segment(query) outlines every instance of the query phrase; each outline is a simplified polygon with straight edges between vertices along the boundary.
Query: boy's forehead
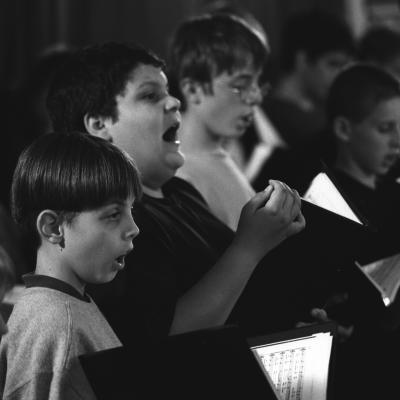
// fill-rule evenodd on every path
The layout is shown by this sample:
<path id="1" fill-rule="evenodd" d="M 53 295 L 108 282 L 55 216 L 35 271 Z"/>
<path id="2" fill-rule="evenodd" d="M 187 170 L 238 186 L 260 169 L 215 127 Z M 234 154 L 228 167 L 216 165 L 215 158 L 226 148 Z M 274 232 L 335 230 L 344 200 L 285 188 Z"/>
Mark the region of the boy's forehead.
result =
<path id="1" fill-rule="evenodd" d="M 251 63 L 247 63 L 246 65 L 238 66 L 237 66 L 233 68 L 229 71 L 225 71 L 215 76 L 214 78 L 226 77 L 232 79 L 252 79 L 256 78 L 260 76 L 262 72 L 261 68 L 257 68 Z"/>
<path id="2" fill-rule="evenodd" d="M 140 64 L 132 70 L 130 74 L 129 79 L 126 84 L 132 83 L 138 86 L 147 82 L 152 82 L 167 83 L 167 78 L 163 70 L 159 67 L 147 64 Z"/>

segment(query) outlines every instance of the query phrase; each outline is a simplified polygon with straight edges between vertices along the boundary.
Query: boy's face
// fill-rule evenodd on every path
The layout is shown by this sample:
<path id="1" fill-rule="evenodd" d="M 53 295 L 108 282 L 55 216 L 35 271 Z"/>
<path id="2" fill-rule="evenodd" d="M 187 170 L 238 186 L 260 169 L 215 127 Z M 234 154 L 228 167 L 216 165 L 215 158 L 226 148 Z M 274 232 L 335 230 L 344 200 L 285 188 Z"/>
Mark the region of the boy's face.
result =
<path id="1" fill-rule="evenodd" d="M 261 71 L 254 70 L 250 65 L 231 74 L 225 72 L 214 78 L 211 83 L 211 89 L 204 88 L 201 93 L 201 101 L 197 107 L 198 117 L 198 121 L 206 131 L 219 138 L 233 138 L 241 136 L 253 122 L 254 107 L 262 102 L 262 95 L 259 83 Z"/>
<path id="2" fill-rule="evenodd" d="M 142 183 L 153 189 L 158 189 L 167 181 L 174 176 L 176 171 L 184 162 L 183 156 L 179 149 L 180 144 L 177 133 L 181 119 L 179 111 L 180 101 L 169 95 L 167 79 L 161 69 L 148 65 L 141 65 L 136 68 L 123 93 L 116 98 L 118 115 L 118 119 L 114 122 L 110 120 L 106 121 L 107 130 L 115 145 L 124 150 L 134 159 L 141 174 Z"/>
<path id="3" fill-rule="evenodd" d="M 86 283 L 103 283 L 111 281 L 124 266 L 124 258 L 133 248 L 132 240 L 139 232 L 131 213 L 134 198 L 130 198 L 125 201 L 114 201 L 95 210 L 79 212 L 73 219 L 71 223 L 63 222 L 64 236 L 64 247 L 60 253 L 63 278 L 62 279 L 76 287 L 81 287 Z"/>
<path id="4" fill-rule="evenodd" d="M 366 175 L 374 175 L 376 176 L 386 174 L 394 164 L 398 158 L 400 149 L 400 97 L 390 99 L 380 102 L 366 118 L 359 123 L 351 123 L 351 130 L 348 141 L 348 148 L 352 158 Z"/>
<path id="5" fill-rule="evenodd" d="M 309 60 L 307 63 L 307 68 L 303 71 L 304 87 L 310 97 L 317 103 L 324 103 L 331 85 L 339 71 L 347 64 L 351 61 L 350 56 L 345 53 L 338 51 L 332 51 L 324 54 L 315 60 Z"/>

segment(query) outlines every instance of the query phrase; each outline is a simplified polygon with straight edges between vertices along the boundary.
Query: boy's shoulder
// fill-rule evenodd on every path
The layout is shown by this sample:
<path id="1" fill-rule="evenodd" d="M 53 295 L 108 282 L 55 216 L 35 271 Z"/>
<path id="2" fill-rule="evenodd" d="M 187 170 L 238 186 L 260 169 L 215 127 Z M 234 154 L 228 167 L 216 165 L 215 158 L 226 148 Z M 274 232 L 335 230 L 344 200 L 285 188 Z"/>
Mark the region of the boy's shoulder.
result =
<path id="1" fill-rule="evenodd" d="M 24 334 L 23 330 L 34 329 L 38 334 L 42 331 L 47 333 L 53 330 L 66 329 L 68 322 L 71 306 L 69 296 L 56 290 L 43 287 L 34 287 L 30 288 L 26 288 L 14 306 L 8 322 L 9 331 L 23 329 L 19 334 Z"/>

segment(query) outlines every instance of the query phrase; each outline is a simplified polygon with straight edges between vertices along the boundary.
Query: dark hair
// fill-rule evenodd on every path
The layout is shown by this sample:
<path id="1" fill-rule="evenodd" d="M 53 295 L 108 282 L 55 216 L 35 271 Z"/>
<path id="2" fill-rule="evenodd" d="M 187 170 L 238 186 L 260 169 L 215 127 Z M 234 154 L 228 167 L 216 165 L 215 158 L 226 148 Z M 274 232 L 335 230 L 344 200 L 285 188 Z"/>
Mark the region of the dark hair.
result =
<path id="1" fill-rule="evenodd" d="M 400 83 L 392 75 L 381 68 L 364 63 L 354 63 L 340 72 L 333 82 L 328 95 L 327 104 L 327 113 L 330 121 L 339 116 L 343 116 L 356 123 L 361 122 L 372 110 L 378 103 L 396 97 L 400 97 Z"/>
<path id="2" fill-rule="evenodd" d="M 51 133 L 43 135 L 33 142 L 20 156 L 14 174 L 12 186 L 11 207 L 14 220 L 36 241 L 35 246 L 39 245 L 39 237 L 36 231 L 36 218 L 43 209 L 50 209 L 59 212 L 61 217 L 71 221 L 75 213 L 95 209 L 104 205 L 109 201 L 124 200 L 130 195 L 140 198 L 141 194 L 141 188 L 137 170 L 131 158 L 111 143 L 103 139 L 83 133 L 75 132 L 71 133 Z"/>
<path id="3" fill-rule="evenodd" d="M 149 51 L 137 45 L 125 43 L 108 42 L 103 44 L 91 46 L 76 51 L 54 77 L 47 98 L 47 107 L 54 131 L 65 132 L 74 130 L 85 132 L 84 119 L 85 114 L 96 117 L 111 117 L 114 122 L 118 119 L 116 103 L 116 97 L 124 92 L 128 80 L 132 78 L 133 71 L 141 64 L 154 66 L 158 68 L 164 68 L 164 62 Z"/>
<path id="4" fill-rule="evenodd" d="M 210 84 L 213 77 L 217 76 L 224 72 L 230 73 L 252 62 L 255 68 L 264 68 L 269 51 L 268 46 L 261 34 L 241 18 L 232 15 L 215 13 L 217 14 L 207 14 L 189 19 L 180 25 L 172 37 L 169 45 L 168 72 L 173 93 L 183 102 L 182 107 L 185 107 L 183 96 L 179 89 L 179 82 L 185 78 L 190 78 L 202 84 Z"/>
<path id="5" fill-rule="evenodd" d="M 364 61 L 371 61 L 380 64 L 384 64 L 390 62 L 400 55 L 400 33 L 384 26 L 380 26 L 371 28 L 363 35 L 359 42 L 358 50 L 360 59 Z"/>
<path id="6" fill-rule="evenodd" d="M 309 60 L 314 62 L 328 53 L 337 51 L 352 55 L 355 53 L 355 46 L 352 34 L 348 25 L 333 14 L 317 9 L 313 9 L 309 11 L 295 14 L 289 17 L 284 26 L 282 34 L 282 52 L 281 56 L 282 62 L 282 68 L 286 71 L 291 71 L 294 66 L 296 54 L 300 51 L 304 51 Z"/>

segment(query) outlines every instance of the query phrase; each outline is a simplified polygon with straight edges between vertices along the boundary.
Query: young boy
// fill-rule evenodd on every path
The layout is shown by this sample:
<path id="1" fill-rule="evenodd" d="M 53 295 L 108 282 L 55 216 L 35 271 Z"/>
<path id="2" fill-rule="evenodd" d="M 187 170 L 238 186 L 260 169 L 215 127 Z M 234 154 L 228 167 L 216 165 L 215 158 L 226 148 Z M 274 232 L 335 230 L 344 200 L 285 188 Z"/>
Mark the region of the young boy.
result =
<path id="1" fill-rule="evenodd" d="M 400 224 L 400 184 L 385 177 L 400 155 L 400 84 L 391 74 L 376 66 L 360 63 L 356 63 L 343 70 L 334 81 L 329 92 L 327 102 L 327 114 L 336 145 L 336 152 L 333 164 L 334 177 L 343 192 L 377 231 L 365 245 L 359 257 L 367 263 L 400 251 L 397 232 Z M 397 360 L 400 349 L 398 342 L 400 323 L 400 297 L 389 307 L 385 307 L 376 290 L 365 277 L 352 274 L 354 266 L 348 265 L 346 281 L 349 286 L 349 303 L 353 309 L 355 332 L 353 340 L 349 342 L 350 352 L 346 361 L 342 363 L 340 374 L 344 379 L 343 387 L 348 397 L 338 396 L 342 398 L 393 398 L 397 392 L 396 378 L 388 378 L 391 373 L 391 365 Z M 365 353 L 367 347 L 369 363 L 365 363 Z M 384 379 L 387 383 L 384 387 L 380 384 Z M 365 388 L 364 381 L 372 382 Z"/>
<path id="2" fill-rule="evenodd" d="M 37 247 L 37 259 L 35 273 L 24 276 L 26 290 L 15 306 L 8 322 L 9 332 L 2 338 L 0 348 L 0 391 L 3 399 L 94 399 L 94 395 L 79 363 L 78 355 L 120 346 L 120 342 L 92 300 L 85 292 L 86 283 L 103 283 L 111 281 L 124 266 L 126 256 L 133 248 L 132 239 L 139 233 L 131 214 L 132 202 L 140 196 L 140 186 L 136 169 L 132 161 L 113 145 L 102 139 L 78 133 L 68 134 L 44 134 L 21 154 L 14 175 L 12 189 L 12 205 L 13 217 L 31 236 Z"/>
<path id="3" fill-rule="evenodd" d="M 252 183 L 256 189 L 260 188 L 269 177 L 278 177 L 297 189 L 301 193 L 306 189 L 319 165 L 319 160 L 325 152 L 329 152 L 324 141 L 324 131 L 326 123 L 325 106 L 326 98 L 329 88 L 338 72 L 353 58 L 355 51 L 354 40 L 349 26 L 341 19 L 337 18 L 334 14 L 313 8 L 314 9 L 299 12 L 291 15 L 285 23 L 282 31 L 281 70 L 281 75 L 263 105 L 264 110 L 286 145 L 286 147 L 277 149 L 265 163 Z"/>
<path id="4" fill-rule="evenodd" d="M 226 14 L 216 14 L 197 17 L 184 22 L 175 32 L 170 47 L 170 55 L 168 65 L 171 79 L 182 102 L 182 148 L 186 161 L 176 174 L 191 183 L 202 195 L 215 215 L 232 229 L 236 230 L 243 205 L 255 194 L 244 174 L 243 174 L 225 149 L 227 142 L 240 137 L 253 122 L 254 107 L 261 103 L 266 87 L 261 78 L 269 51 L 264 37 L 242 19 Z"/>
<path id="5" fill-rule="evenodd" d="M 299 196 L 281 182 L 272 181 L 265 191 L 258 194 L 244 207 L 236 234 L 211 213 L 200 194 L 188 183 L 173 176 L 184 161 L 180 150 L 178 129 L 180 124 L 179 101 L 169 94 L 167 79 L 163 71 L 163 62 L 144 49 L 116 43 L 108 43 L 81 50 L 74 55 L 63 71 L 59 71 L 50 90 L 48 100 L 49 112 L 56 130 L 84 129 L 91 134 L 109 139 L 133 156 L 140 172 L 144 195 L 135 208 L 135 217 L 142 231 L 135 243 L 135 252 L 128 257 L 127 263 L 135 268 L 126 268 L 126 274 L 112 284 L 126 287 L 126 291 L 113 288 L 102 306 L 122 340 L 131 341 L 131 332 L 129 326 L 133 324 L 128 315 L 133 316 L 132 309 L 136 303 L 144 316 L 144 325 L 151 338 L 157 340 L 171 334 L 218 325 L 225 323 L 256 266 L 263 256 L 282 241 L 304 228 L 304 219 L 301 213 Z M 119 295 L 124 299 L 113 310 L 109 303 Z M 266 316 L 271 307 L 266 303 Z"/>
<path id="6" fill-rule="evenodd" d="M 398 160 L 400 153 L 400 86 L 396 78 L 381 68 L 366 64 L 356 64 L 342 71 L 334 82 L 328 96 L 327 110 L 336 145 L 336 152 L 334 164 L 335 171 L 338 182 L 345 192 L 357 206 L 361 212 L 382 235 L 379 240 L 385 247 L 391 243 L 396 247 L 397 239 L 391 234 L 398 228 L 400 221 L 400 186 L 396 181 L 384 179 L 388 172 Z"/>

